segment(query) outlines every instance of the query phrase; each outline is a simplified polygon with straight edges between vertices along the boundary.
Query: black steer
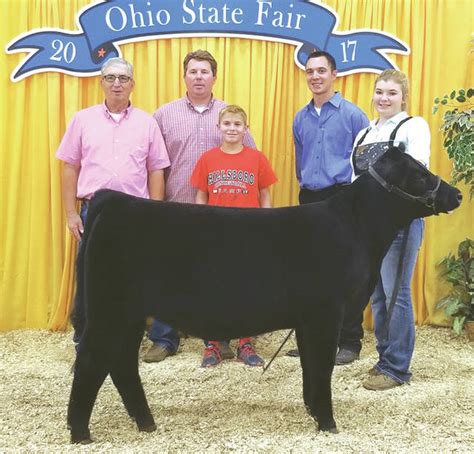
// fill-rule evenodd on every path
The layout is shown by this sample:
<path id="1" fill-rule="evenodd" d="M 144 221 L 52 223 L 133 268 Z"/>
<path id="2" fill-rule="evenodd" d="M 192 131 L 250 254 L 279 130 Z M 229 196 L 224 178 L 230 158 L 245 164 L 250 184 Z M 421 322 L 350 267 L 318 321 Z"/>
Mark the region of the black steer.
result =
<path id="1" fill-rule="evenodd" d="M 89 420 L 98 391 L 109 372 L 128 412 L 135 420 L 140 430 L 151 431 L 156 429 L 138 373 L 138 354 L 146 317 L 155 314 L 174 327 L 192 335 L 207 339 L 237 338 L 282 329 L 295 328 L 303 373 L 303 396 L 308 412 L 317 422 L 321 430 L 336 432 L 331 399 L 331 379 L 340 328 L 344 310 L 361 311 L 360 301 L 368 301 L 374 289 L 382 260 L 397 231 L 415 218 L 450 211 L 459 206 L 461 198 L 460 192 L 435 176 L 409 156 L 395 149 L 388 152 L 367 172 L 341 193 L 326 201 L 301 206 L 270 209 L 238 209 L 145 200 L 113 191 L 99 191 L 92 201 L 77 264 L 77 298 L 85 298 L 86 318 L 81 348 L 77 356 L 68 412 L 68 422 L 73 442 L 90 443 Z"/>

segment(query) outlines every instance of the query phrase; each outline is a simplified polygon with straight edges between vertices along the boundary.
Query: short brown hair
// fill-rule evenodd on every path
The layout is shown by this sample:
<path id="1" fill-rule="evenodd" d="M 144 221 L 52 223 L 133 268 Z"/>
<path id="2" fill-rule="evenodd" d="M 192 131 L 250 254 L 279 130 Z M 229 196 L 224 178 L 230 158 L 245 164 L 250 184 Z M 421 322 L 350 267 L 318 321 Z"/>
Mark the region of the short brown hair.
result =
<path id="1" fill-rule="evenodd" d="M 247 124 L 247 115 L 244 109 L 237 105 L 229 105 L 225 107 L 219 112 L 219 125 L 224 115 L 229 113 L 231 114 L 235 114 L 241 116 L 241 117 L 246 126 Z"/>
<path id="2" fill-rule="evenodd" d="M 189 53 L 184 57 L 183 64 L 184 74 L 186 74 L 188 65 L 190 60 L 194 59 L 200 61 L 209 61 L 214 78 L 217 73 L 217 63 L 213 56 L 207 51 L 200 49 Z"/>
<path id="3" fill-rule="evenodd" d="M 325 51 L 315 50 L 309 54 L 306 61 L 306 65 L 307 65 L 309 60 L 313 58 L 324 57 L 327 61 L 331 69 L 331 71 L 333 71 L 337 70 L 336 63 L 334 58 L 332 55 Z"/>

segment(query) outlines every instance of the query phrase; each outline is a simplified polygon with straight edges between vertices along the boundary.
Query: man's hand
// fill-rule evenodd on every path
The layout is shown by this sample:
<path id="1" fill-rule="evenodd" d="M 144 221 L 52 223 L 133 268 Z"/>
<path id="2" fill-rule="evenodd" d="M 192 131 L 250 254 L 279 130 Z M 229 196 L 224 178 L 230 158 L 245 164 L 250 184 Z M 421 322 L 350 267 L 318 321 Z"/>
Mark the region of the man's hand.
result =
<path id="1" fill-rule="evenodd" d="M 68 214 L 67 216 L 67 220 L 68 228 L 71 233 L 76 239 L 79 242 L 84 231 L 84 229 L 82 221 L 79 215 L 75 212 L 76 213 Z"/>

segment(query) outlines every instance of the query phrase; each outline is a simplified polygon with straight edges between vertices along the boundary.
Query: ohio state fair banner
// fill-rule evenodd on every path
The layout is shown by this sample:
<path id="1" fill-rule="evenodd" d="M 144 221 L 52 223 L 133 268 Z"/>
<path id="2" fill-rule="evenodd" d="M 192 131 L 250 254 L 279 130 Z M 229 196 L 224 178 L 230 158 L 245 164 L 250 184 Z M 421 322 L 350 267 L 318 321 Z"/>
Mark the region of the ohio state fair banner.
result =
<path id="1" fill-rule="evenodd" d="M 30 52 L 12 73 L 11 80 L 18 81 L 37 72 L 57 71 L 78 76 L 90 76 L 98 73 L 102 64 L 109 58 L 121 56 L 119 44 L 154 39 L 190 36 L 232 36 L 290 43 L 296 45 L 295 63 L 303 68 L 308 54 L 316 49 L 327 51 L 334 56 L 340 75 L 358 72 L 376 72 L 395 67 L 383 52 L 409 54 L 409 48 L 405 43 L 386 33 L 364 29 L 347 32 L 337 32 L 338 15 L 332 9 L 312 0 L 106 0 L 86 7 L 78 12 L 77 19 L 79 31 L 45 28 L 33 30 L 18 36 L 6 46 L 6 52 Z"/>

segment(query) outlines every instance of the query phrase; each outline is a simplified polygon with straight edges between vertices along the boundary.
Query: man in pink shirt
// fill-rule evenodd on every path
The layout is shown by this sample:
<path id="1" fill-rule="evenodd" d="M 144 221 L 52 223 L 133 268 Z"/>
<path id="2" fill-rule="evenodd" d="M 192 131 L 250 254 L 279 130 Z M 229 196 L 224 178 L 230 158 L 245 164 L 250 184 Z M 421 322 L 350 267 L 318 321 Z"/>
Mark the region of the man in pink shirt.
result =
<path id="1" fill-rule="evenodd" d="M 56 154 L 57 158 L 63 161 L 62 192 L 69 231 L 79 241 L 83 232 L 89 201 L 96 191 L 106 188 L 116 190 L 139 197 L 164 200 L 164 170 L 170 163 L 164 141 L 161 132 L 152 116 L 130 104 L 130 96 L 135 84 L 132 65 L 122 58 L 111 58 L 104 63 L 101 70 L 101 85 L 105 95 L 105 103 L 79 111 L 75 114 L 67 129 Z M 84 318 L 84 308 L 76 304 L 72 318 L 75 329 L 74 340 L 80 342 Z M 78 199 L 82 202 L 79 214 L 76 208 Z"/>
<path id="2" fill-rule="evenodd" d="M 178 202 L 195 203 L 196 191 L 190 183 L 191 175 L 198 160 L 203 153 L 209 149 L 220 146 L 222 138 L 218 128 L 219 111 L 227 105 L 223 102 L 214 98 L 212 92 L 217 75 L 217 62 L 209 52 L 202 50 L 198 50 L 187 54 L 183 62 L 184 78 L 187 90 L 185 96 L 162 106 L 155 112 L 154 116 L 163 135 L 171 163 L 170 167 L 165 170 L 166 192 L 164 200 Z M 156 362 L 176 353 L 179 346 L 180 339 L 178 334 L 173 328 L 157 319 L 155 319 L 149 332 L 149 337 L 153 344 L 144 356 L 145 362 Z M 248 132 L 244 137 L 243 144 L 252 148 L 257 148 L 251 136 Z M 223 357 L 227 352 L 223 351 Z"/>

